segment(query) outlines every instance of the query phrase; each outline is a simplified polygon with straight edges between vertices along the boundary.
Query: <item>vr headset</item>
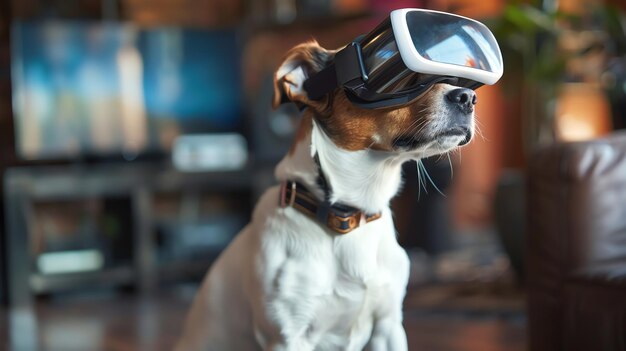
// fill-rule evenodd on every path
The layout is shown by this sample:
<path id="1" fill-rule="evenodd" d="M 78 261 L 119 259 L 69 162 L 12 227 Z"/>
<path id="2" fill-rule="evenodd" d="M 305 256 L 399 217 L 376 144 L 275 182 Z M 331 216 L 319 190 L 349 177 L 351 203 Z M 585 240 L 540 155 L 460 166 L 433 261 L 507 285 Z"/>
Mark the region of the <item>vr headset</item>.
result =
<path id="1" fill-rule="evenodd" d="M 418 9 L 401 9 L 391 12 L 389 17 L 368 34 L 358 38 L 338 52 L 329 65 L 305 81 L 304 88 L 311 100 L 318 100 L 338 87 L 342 87 L 352 103 L 364 108 L 385 108 L 408 104 L 419 96 L 434 84 L 444 82 L 461 87 L 475 89 L 485 84 L 491 85 L 497 82 L 503 74 L 502 56 L 498 45 L 491 31 L 480 22 L 464 17 L 442 12 Z"/>

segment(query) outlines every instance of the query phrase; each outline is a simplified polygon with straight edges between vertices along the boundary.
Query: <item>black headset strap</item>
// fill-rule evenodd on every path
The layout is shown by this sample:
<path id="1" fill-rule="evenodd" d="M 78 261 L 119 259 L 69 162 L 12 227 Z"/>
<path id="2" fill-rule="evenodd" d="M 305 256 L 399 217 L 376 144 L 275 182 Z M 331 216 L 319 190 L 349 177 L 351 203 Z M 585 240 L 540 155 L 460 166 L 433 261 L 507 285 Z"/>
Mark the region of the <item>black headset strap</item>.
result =
<path id="1" fill-rule="evenodd" d="M 319 100 L 325 95 L 331 92 L 338 87 L 337 75 L 336 72 L 335 65 L 336 64 L 332 63 L 320 71 L 308 78 L 304 83 L 304 88 L 310 100 Z"/>
<path id="2" fill-rule="evenodd" d="M 313 100 L 318 100 L 339 86 L 358 85 L 362 85 L 367 79 L 367 75 L 365 71 L 360 46 L 357 42 L 353 42 L 337 52 L 331 63 L 323 69 L 310 77 L 304 83 L 304 88 L 307 93 L 309 98 Z"/>

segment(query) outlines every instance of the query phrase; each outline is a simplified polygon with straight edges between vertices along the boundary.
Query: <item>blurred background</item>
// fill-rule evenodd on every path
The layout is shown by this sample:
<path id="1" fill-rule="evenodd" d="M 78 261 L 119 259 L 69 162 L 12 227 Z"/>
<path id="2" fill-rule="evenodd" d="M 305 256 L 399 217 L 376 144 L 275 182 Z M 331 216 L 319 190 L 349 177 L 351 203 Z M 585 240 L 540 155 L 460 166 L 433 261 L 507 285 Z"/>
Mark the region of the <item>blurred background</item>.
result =
<path id="1" fill-rule="evenodd" d="M 274 182 L 272 169 L 288 149 L 299 120 L 297 107 L 287 105 L 271 110 L 273 74 L 288 48 L 315 37 L 325 48 L 338 48 L 371 29 L 396 8 L 417 7 L 452 12 L 484 21 L 495 33 L 505 57 L 505 77 L 496 85 L 479 88 L 477 114 L 479 132 L 473 143 L 450 157 L 424 160 L 432 181 L 419 182 L 416 163 L 404 165 L 405 189 L 392 203 L 400 241 L 411 257 L 411 281 L 405 305 L 405 324 L 411 350 L 568 350 L 626 350 L 626 140 L 620 130 L 626 127 L 626 3 L 620 0 L 555 0 L 533 1 L 481 0 L 0 0 L 0 177 L 2 181 L 0 223 L 0 350 L 169 350 L 173 346 L 194 293 L 212 261 L 247 222 L 257 197 Z"/>

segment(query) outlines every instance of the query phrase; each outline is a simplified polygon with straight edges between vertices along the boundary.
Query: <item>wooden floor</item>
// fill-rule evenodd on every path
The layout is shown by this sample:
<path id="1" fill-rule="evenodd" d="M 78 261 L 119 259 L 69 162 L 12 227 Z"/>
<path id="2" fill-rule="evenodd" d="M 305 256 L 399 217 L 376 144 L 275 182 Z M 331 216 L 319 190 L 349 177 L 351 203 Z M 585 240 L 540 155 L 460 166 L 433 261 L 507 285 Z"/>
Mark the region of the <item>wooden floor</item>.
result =
<path id="1" fill-rule="evenodd" d="M 37 333 L 42 351 L 119 351 L 144 350 L 148 351 L 171 350 L 182 326 L 183 319 L 194 292 L 192 287 L 172 289 L 152 296 L 140 297 L 134 294 L 107 293 L 84 296 L 75 295 L 49 298 L 39 302 L 37 309 Z M 436 307 L 436 303 L 424 302 L 418 290 L 409 293 L 405 315 L 405 325 L 411 351 L 525 351 L 525 326 L 523 313 L 519 309 L 506 307 L 504 312 L 481 308 L 473 311 L 464 310 L 458 306 L 448 309 Z M 8 340 L 9 334 L 28 339 L 34 332 L 22 324 L 19 330 L 10 331 L 7 312 L 3 311 L 0 320 L 0 347 L 10 351 Z M 30 351 L 28 345 L 14 351 Z M 30 340 L 21 340 L 27 344 Z M 435 292 L 438 297 L 443 295 Z"/>

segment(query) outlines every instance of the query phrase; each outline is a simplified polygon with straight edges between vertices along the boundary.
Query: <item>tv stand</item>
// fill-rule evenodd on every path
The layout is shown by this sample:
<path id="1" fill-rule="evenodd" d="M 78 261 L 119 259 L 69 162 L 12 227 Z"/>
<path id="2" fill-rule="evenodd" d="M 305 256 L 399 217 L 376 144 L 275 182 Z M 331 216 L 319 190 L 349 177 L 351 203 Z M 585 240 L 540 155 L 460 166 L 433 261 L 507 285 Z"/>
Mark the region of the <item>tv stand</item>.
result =
<path id="1" fill-rule="evenodd" d="M 141 291 L 148 291 L 158 283 L 161 274 L 160 269 L 172 273 L 194 270 L 206 270 L 209 266 L 197 264 L 186 266 L 179 263 L 170 267 L 159 267 L 156 261 L 155 224 L 159 219 L 154 216 L 152 199 L 155 193 L 172 193 L 195 194 L 202 192 L 249 192 L 250 204 L 256 195 L 255 189 L 264 186 L 258 184 L 258 177 L 253 177 L 249 167 L 238 171 L 220 172 L 184 173 L 177 171 L 170 166 L 126 163 L 114 165 L 77 165 L 20 167 L 7 170 L 4 183 L 7 232 L 8 276 L 8 297 L 11 308 L 32 310 L 34 293 L 57 291 L 76 286 L 130 285 L 135 286 Z M 133 239 L 132 264 L 126 267 L 118 267 L 104 271 L 45 275 L 33 271 L 29 239 L 32 225 L 28 219 L 32 218 L 33 204 L 39 202 L 78 200 L 88 198 L 103 198 L 113 196 L 124 196 L 130 199 L 133 225 L 132 232 Z"/>

